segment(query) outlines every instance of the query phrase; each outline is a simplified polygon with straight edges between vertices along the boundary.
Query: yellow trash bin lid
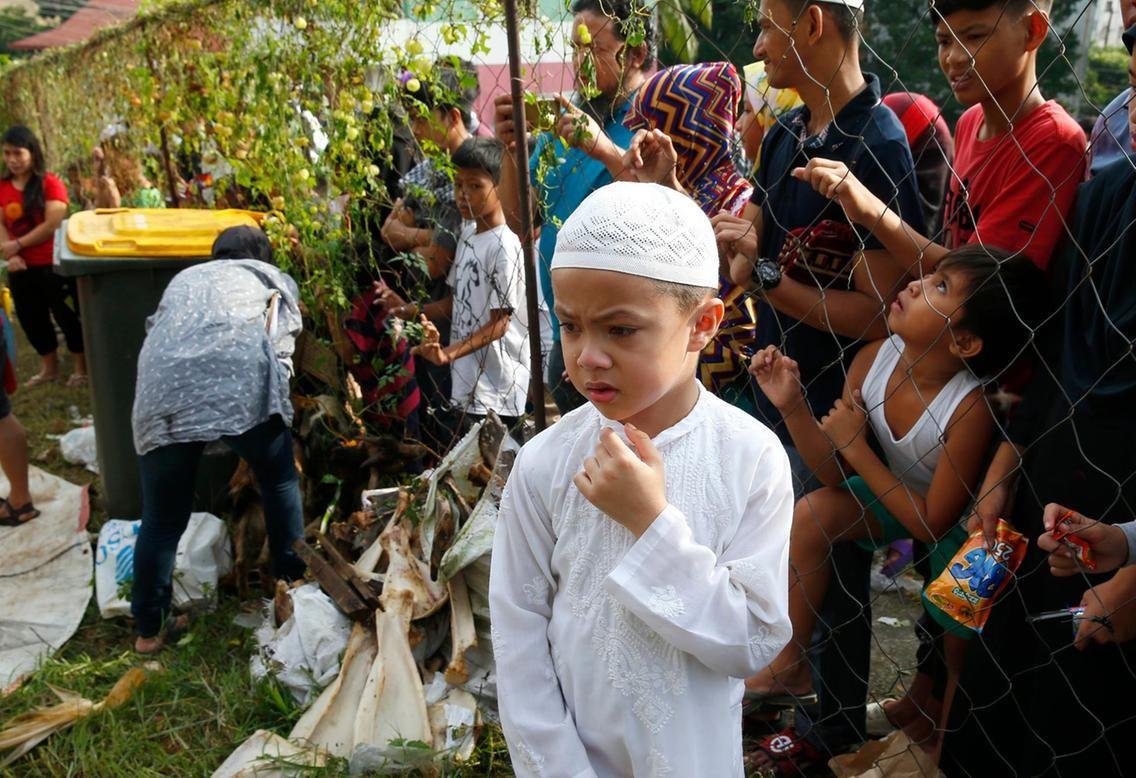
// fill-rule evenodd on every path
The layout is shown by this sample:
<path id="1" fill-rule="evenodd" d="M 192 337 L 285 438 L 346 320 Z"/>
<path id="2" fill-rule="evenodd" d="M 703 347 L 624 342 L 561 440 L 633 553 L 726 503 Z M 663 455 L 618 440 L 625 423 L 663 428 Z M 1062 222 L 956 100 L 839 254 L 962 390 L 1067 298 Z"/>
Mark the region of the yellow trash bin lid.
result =
<path id="1" fill-rule="evenodd" d="M 259 226 L 265 214 L 246 210 L 170 209 L 101 209 L 79 212 L 68 218 L 66 230 L 67 246 L 73 254 L 88 257 L 187 257 L 204 257 L 210 255 L 214 240 L 223 230 L 236 226 Z"/>

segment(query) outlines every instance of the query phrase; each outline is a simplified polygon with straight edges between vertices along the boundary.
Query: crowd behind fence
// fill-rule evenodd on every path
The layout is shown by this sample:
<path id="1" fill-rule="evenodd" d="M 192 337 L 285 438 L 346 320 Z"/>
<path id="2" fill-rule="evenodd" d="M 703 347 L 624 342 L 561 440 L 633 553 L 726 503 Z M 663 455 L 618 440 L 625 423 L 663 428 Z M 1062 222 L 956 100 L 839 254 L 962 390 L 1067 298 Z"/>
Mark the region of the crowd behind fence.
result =
<path id="1" fill-rule="evenodd" d="M 793 774 L 864 741 L 868 717 L 902 728 L 950 774 L 1124 774 L 1133 758 L 1132 648 L 1136 586 L 1127 567 L 1109 578 L 1083 564 L 1059 578 L 1041 547 L 1067 512 L 1111 525 L 1136 519 L 1131 446 L 1136 302 L 1132 267 L 1135 174 L 1129 104 L 1132 39 L 1118 33 L 1136 20 L 1131 4 L 946 1 L 923 4 L 766 0 L 759 5 L 667 0 L 654 8 L 629 0 L 544 1 L 533 7 L 423 3 L 413 8 L 272 2 L 257 10 L 200 3 L 7 73 L 8 115 L 41 129 L 53 165 L 71 165 L 72 201 L 94 187 L 86 155 L 95 141 L 119 161 L 119 190 L 159 189 L 169 204 L 230 204 L 272 211 L 270 230 L 306 295 L 316 336 L 299 353 L 302 393 L 342 393 L 352 418 L 329 425 L 338 444 L 360 433 L 373 465 L 419 469 L 445 453 L 478 418 L 494 412 L 521 443 L 588 400 L 568 377 L 581 357 L 558 321 L 549 267 L 560 227 L 587 194 L 611 180 L 653 182 L 689 193 L 712 220 L 722 256 L 723 329 L 701 356 L 697 378 L 707 389 L 774 428 L 792 454 L 797 502 L 792 549 L 795 643 L 746 694 L 747 726 L 760 765 Z M 873 554 L 909 560 L 923 581 L 916 667 L 906 668 L 898 702 L 869 695 L 872 608 L 885 594 L 869 589 Z M 976 530 L 1019 565 L 994 609 L 991 592 L 966 598 Z M 81 108 L 64 116 L 50 79 Z M 75 65 L 111 58 L 125 75 Z"/>

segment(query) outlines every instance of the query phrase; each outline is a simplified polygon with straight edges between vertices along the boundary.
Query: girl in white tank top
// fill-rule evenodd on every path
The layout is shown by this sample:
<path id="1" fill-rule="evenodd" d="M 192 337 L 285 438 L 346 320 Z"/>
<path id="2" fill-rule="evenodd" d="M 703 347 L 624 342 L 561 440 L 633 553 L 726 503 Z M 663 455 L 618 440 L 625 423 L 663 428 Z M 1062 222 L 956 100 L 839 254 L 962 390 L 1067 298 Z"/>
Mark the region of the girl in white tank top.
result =
<path id="1" fill-rule="evenodd" d="M 905 347 L 903 339 L 898 335 L 894 335 L 881 344 L 860 389 L 862 400 L 872 431 L 882 450 L 890 470 L 910 489 L 924 496 L 929 492 L 934 474 L 941 455 L 944 433 L 960 403 L 982 385 L 968 369 L 962 368 L 932 397 L 922 397 L 927 408 L 906 433 L 897 438 L 886 420 L 885 405 L 888 384 L 899 363 Z"/>
<path id="2" fill-rule="evenodd" d="M 773 346 L 754 356 L 750 369 L 762 390 L 780 412 L 798 452 L 824 487 L 805 496 L 796 505 L 791 542 L 790 611 L 795 637 L 768 669 L 746 683 L 751 700 L 811 694 L 812 681 L 804 655 L 828 586 L 832 544 L 845 540 L 880 547 L 903 537 L 935 544 L 957 526 L 979 485 L 995 424 L 976 373 L 994 376 L 1007 368 L 1028 341 L 1030 330 L 1019 315 L 1029 300 L 1045 294 L 1044 276 L 1032 265 L 975 245 L 950 252 L 931 275 L 910 283 L 889 307 L 887 321 L 892 337 L 865 345 L 848 366 L 844 396 L 818 423 L 804 398 L 796 362 Z M 882 459 L 870 445 L 868 431 L 876 438 Z"/>

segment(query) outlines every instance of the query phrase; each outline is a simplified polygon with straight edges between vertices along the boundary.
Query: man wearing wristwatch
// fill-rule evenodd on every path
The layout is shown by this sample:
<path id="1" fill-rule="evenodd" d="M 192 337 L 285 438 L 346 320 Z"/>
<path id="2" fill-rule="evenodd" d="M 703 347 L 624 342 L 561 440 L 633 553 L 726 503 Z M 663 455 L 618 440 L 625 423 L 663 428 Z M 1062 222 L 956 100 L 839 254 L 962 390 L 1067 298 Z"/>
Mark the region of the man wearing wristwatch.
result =
<path id="1" fill-rule="evenodd" d="M 901 123 L 881 101 L 879 78 L 862 72 L 859 65 L 859 33 L 863 20 L 862 0 L 762 0 L 758 17 L 760 32 L 754 48 L 755 58 L 765 63 L 770 87 L 796 89 L 805 104 L 782 115 L 764 136 L 752 199 L 740 217 L 720 213 L 713 220 L 721 252 L 734 281 L 755 290 L 762 297 L 753 351 L 773 344 L 799 363 L 806 401 L 817 418 L 829 411 L 842 391 L 845 369 L 862 340 L 886 336 L 885 308 L 910 275 L 869 232 L 852 226 L 840 207 L 796 177 L 812 157 L 839 158 L 882 200 L 909 219 L 923 223 L 913 161 Z M 822 609 L 812 657 L 817 670 L 812 687 L 820 691 L 818 704 L 797 706 L 793 730 L 780 733 L 784 742 L 804 742 L 827 756 L 863 738 L 870 627 L 863 615 L 869 557 L 840 543 L 833 553 L 834 586 Z M 753 383 L 757 411 L 787 444 L 798 496 L 818 485 L 792 446 L 778 412 Z"/>

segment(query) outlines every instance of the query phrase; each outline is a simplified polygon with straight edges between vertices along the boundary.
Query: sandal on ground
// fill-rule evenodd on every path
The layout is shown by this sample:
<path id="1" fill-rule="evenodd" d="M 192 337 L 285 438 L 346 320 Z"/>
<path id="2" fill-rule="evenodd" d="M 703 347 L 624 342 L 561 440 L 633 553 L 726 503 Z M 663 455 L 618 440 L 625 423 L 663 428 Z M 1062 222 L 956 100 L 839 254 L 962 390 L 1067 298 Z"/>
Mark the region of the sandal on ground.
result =
<path id="1" fill-rule="evenodd" d="M 166 648 L 177 643 L 189 630 L 189 615 L 181 614 L 173 619 L 169 620 L 157 636 L 157 640 L 153 647 L 145 650 L 138 649 L 136 640 L 134 649 L 136 653 L 146 656 L 156 655 Z"/>
<path id="2" fill-rule="evenodd" d="M 6 499 L 0 499 L 0 518 L 0 526 L 20 526 L 40 516 L 40 511 L 30 502 L 18 508 L 14 506 Z"/>
<path id="3" fill-rule="evenodd" d="M 43 384 L 58 382 L 59 378 L 58 376 L 48 376 L 41 373 L 37 373 L 27 380 L 24 384 L 24 388 L 31 388 Z"/>
<path id="4" fill-rule="evenodd" d="M 72 388 L 85 387 L 88 383 L 88 374 L 72 374 L 66 382 L 67 387 Z"/>
<path id="5" fill-rule="evenodd" d="M 807 692 L 800 694 L 795 694 L 783 692 L 757 691 L 746 690 L 743 699 L 743 715 L 749 715 L 761 711 L 794 709 L 799 706 L 816 704 L 818 700 L 817 694 L 813 692 Z"/>
<path id="6" fill-rule="evenodd" d="M 750 765 L 747 758 L 746 770 L 756 770 L 753 775 L 772 778 L 776 776 L 798 776 L 807 775 L 812 771 L 826 767 L 829 759 L 790 726 L 778 732 L 760 739 L 748 753 L 760 752 L 765 754 L 769 760 L 767 764 L 760 766 Z"/>

